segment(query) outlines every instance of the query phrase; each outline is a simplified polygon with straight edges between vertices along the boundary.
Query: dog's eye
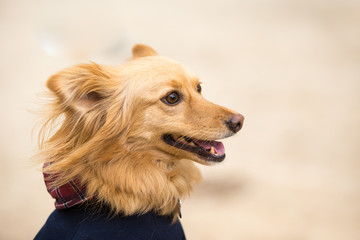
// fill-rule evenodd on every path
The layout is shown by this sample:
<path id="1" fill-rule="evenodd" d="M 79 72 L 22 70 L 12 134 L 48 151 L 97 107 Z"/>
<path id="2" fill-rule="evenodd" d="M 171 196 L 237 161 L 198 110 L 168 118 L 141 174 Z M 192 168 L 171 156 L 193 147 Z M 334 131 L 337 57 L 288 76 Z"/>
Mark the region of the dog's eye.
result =
<path id="1" fill-rule="evenodd" d="M 172 92 L 166 96 L 162 99 L 163 102 L 169 105 L 174 105 L 178 103 L 181 99 L 178 93 L 176 92 Z"/>
<path id="2" fill-rule="evenodd" d="M 202 90 L 202 88 L 200 84 L 199 83 L 197 86 L 197 90 L 200 94 Z"/>

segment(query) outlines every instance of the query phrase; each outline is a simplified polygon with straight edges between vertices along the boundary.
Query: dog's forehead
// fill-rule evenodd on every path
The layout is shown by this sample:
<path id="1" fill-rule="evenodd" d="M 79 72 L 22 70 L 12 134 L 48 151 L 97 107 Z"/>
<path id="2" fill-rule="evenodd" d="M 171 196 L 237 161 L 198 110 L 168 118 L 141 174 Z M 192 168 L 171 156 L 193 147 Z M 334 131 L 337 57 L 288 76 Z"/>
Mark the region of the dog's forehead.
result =
<path id="1" fill-rule="evenodd" d="M 135 69 L 137 77 L 136 79 L 142 83 L 143 87 L 150 86 L 166 86 L 174 88 L 179 88 L 196 85 L 198 81 L 198 77 L 194 75 L 185 67 L 181 64 L 175 61 L 168 58 L 159 56 L 149 57 L 138 60 L 134 63 L 138 64 Z"/>

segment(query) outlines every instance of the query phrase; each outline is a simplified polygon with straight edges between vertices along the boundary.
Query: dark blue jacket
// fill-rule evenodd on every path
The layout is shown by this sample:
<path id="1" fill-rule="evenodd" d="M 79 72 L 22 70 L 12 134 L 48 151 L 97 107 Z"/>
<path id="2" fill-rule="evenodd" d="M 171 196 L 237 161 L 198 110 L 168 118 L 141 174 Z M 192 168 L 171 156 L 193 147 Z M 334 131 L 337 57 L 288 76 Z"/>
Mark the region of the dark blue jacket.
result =
<path id="1" fill-rule="evenodd" d="M 125 216 L 112 216 L 107 212 L 96 213 L 85 208 L 76 207 L 63 210 L 55 210 L 49 217 L 45 224 L 36 236 L 34 240 L 116 240 L 170 240 L 184 240 L 185 236 L 180 222 L 178 221 L 171 225 L 172 217 L 160 216 L 150 212 L 139 216 L 138 215 L 123 217 Z"/>

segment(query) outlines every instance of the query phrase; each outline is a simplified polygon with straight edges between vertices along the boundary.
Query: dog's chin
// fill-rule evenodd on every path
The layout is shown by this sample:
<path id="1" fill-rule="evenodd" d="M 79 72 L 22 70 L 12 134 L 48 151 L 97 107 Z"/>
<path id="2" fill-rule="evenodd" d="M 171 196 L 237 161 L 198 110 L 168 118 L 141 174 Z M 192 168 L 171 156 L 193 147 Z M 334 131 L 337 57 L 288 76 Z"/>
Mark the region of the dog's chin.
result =
<path id="1" fill-rule="evenodd" d="M 161 137 L 165 143 L 171 146 L 191 154 L 193 155 L 191 160 L 193 160 L 199 163 L 206 165 L 222 162 L 225 158 L 225 151 L 224 146 L 222 142 L 211 140 L 201 140 L 180 135 L 172 134 L 166 134 Z"/>

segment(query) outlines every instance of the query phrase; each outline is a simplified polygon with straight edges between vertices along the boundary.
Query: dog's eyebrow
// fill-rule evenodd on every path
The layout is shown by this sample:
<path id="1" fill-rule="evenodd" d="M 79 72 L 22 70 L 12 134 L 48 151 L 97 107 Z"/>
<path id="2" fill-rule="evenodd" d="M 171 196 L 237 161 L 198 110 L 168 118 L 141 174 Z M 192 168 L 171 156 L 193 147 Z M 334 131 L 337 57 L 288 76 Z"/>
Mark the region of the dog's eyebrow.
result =
<path id="1" fill-rule="evenodd" d="M 191 78 L 190 76 L 191 81 L 197 83 L 201 83 L 199 79 L 200 78 L 196 76 L 192 76 Z"/>
<path id="2" fill-rule="evenodd" d="M 174 80 L 170 80 L 169 85 L 169 86 L 173 88 L 177 88 L 178 89 L 183 87 L 183 82 L 178 80 L 172 79 Z"/>

